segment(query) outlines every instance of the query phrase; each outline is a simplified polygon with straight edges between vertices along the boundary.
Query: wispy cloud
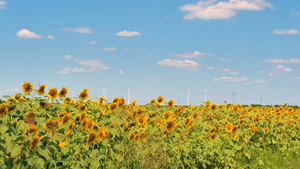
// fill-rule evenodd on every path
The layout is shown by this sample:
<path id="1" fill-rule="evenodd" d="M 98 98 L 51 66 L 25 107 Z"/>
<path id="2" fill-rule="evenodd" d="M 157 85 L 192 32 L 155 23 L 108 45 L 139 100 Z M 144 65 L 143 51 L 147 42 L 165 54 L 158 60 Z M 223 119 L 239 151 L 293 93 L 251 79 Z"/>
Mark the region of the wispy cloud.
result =
<path id="1" fill-rule="evenodd" d="M 278 30 L 274 30 L 273 33 L 274 34 L 282 35 L 283 34 L 290 34 L 290 35 L 294 34 L 298 34 L 299 33 L 297 29 L 276 29 Z"/>
<path id="2" fill-rule="evenodd" d="M 230 62 L 234 60 L 238 60 L 240 58 L 236 57 L 233 59 L 222 57 L 218 59 L 220 60 L 218 61 L 226 62 Z"/>
<path id="3" fill-rule="evenodd" d="M 114 47 L 109 47 L 111 48 L 105 48 L 102 50 L 107 51 L 114 51 L 118 49 Z"/>
<path id="4" fill-rule="evenodd" d="M 228 72 L 233 75 L 239 74 L 237 73 L 239 72 L 235 72 L 230 69 L 225 67 L 219 67 L 221 66 L 217 67 L 207 67 L 208 70 L 214 70 L 222 72 Z"/>
<path id="5" fill-rule="evenodd" d="M 298 9 L 292 8 L 291 10 L 291 14 L 292 16 L 296 16 L 300 15 L 300 10 Z"/>
<path id="6" fill-rule="evenodd" d="M 267 75 L 272 76 L 276 76 L 282 74 L 284 72 L 291 72 L 294 71 L 290 68 L 282 66 L 284 65 L 279 65 L 275 67 L 274 67 L 270 73 Z"/>
<path id="7" fill-rule="evenodd" d="M 215 0 L 209 0 L 205 1 L 200 1 L 196 4 L 189 4 L 185 5 L 180 8 L 183 11 L 188 13 L 183 17 L 185 18 L 183 19 L 190 20 L 197 18 L 206 20 L 215 19 L 227 19 L 235 16 L 238 12 L 239 11 L 256 11 L 263 10 L 267 7 L 269 8 L 273 8 L 272 4 L 263 0 L 250 0 L 252 1 L 244 0 L 236 0 L 222 1 L 218 2 Z"/>
<path id="8" fill-rule="evenodd" d="M 10 89 L 0 90 L 0 94 L 11 94 L 16 93 L 20 91 L 18 88 L 12 88 Z"/>
<path id="9" fill-rule="evenodd" d="M 292 77 L 292 79 L 295 79 L 300 80 L 300 76 L 296 77 Z"/>
<path id="10" fill-rule="evenodd" d="M 59 74 L 63 74 L 76 73 L 85 73 L 90 71 L 92 70 L 88 70 L 81 68 L 69 68 L 65 67 L 64 69 L 63 67 L 63 70 L 55 72 L 55 73 Z"/>
<path id="11" fill-rule="evenodd" d="M 118 74 L 123 75 L 124 73 L 124 71 L 123 70 L 119 70 L 118 73 Z"/>
<path id="12" fill-rule="evenodd" d="M 239 82 L 248 81 L 249 79 L 245 77 L 240 77 L 242 78 L 236 77 L 222 77 L 218 78 L 213 78 L 213 81 L 218 82 L 216 81 L 220 81 L 235 82 Z"/>
<path id="13" fill-rule="evenodd" d="M 90 41 L 85 44 L 90 45 L 94 45 L 98 43 L 95 41 Z"/>
<path id="14" fill-rule="evenodd" d="M 193 61 L 187 59 L 183 61 L 181 60 L 176 60 L 166 59 L 164 60 L 158 61 L 157 64 L 163 66 L 165 66 L 180 67 L 184 70 L 191 71 L 200 71 L 201 67 L 197 62 Z"/>
<path id="15" fill-rule="evenodd" d="M 6 1 L 2 1 L 0 0 L 0 10 L 6 9 L 7 3 Z"/>
<path id="16" fill-rule="evenodd" d="M 266 83 L 267 82 L 263 79 L 258 79 L 260 80 L 256 80 L 255 83 L 260 84 Z"/>
<path id="17" fill-rule="evenodd" d="M 264 60 L 264 62 L 269 63 L 284 64 L 296 63 L 300 63 L 300 59 L 267 59 L 269 60 Z"/>
<path id="18" fill-rule="evenodd" d="M 55 39 L 54 36 L 50 35 L 48 35 L 47 38 L 50 39 Z"/>
<path id="19" fill-rule="evenodd" d="M 105 66 L 102 62 L 96 59 L 93 60 L 81 60 L 77 61 L 77 62 L 78 65 L 82 65 L 90 67 L 93 67 L 95 71 L 97 69 L 103 70 L 107 70 L 111 68 L 109 66 Z"/>
<path id="20" fill-rule="evenodd" d="M 162 79 L 166 76 L 160 75 L 148 75 L 147 78 L 150 79 Z"/>
<path id="21" fill-rule="evenodd" d="M 41 38 L 44 36 L 38 35 L 37 34 L 26 29 L 23 29 L 19 31 L 15 34 L 20 38 Z"/>
<path id="22" fill-rule="evenodd" d="M 139 36 L 142 34 L 137 31 L 132 31 L 132 32 L 125 30 L 117 33 L 116 32 L 116 36 L 124 36 L 128 37 L 135 36 Z"/>
<path id="23" fill-rule="evenodd" d="M 189 58 L 194 58 L 201 59 L 205 57 L 210 57 L 215 56 L 215 54 L 209 53 L 204 53 L 197 51 L 196 51 L 192 53 L 176 54 L 168 54 L 175 57 L 184 58 L 188 59 Z"/>
<path id="24" fill-rule="evenodd" d="M 72 55 L 65 55 L 64 58 L 66 60 L 68 60 L 72 59 Z"/>
<path id="25" fill-rule="evenodd" d="M 72 29 L 74 28 L 64 28 L 61 30 L 66 31 L 71 31 L 81 33 L 93 33 L 93 31 L 88 27 L 80 27 L 76 28 Z"/>

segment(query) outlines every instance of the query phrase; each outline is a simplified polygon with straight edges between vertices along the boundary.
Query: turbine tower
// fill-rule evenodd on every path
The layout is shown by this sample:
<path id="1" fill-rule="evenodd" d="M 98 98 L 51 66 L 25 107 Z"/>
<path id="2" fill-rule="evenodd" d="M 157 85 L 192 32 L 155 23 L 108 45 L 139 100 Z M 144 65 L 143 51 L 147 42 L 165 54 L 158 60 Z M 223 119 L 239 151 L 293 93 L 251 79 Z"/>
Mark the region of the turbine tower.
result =
<path id="1" fill-rule="evenodd" d="M 128 104 L 130 104 L 130 93 L 131 89 L 128 89 Z"/>
<path id="2" fill-rule="evenodd" d="M 207 94 L 208 90 L 205 90 L 205 103 L 207 100 Z"/>
<path id="3" fill-rule="evenodd" d="M 190 89 L 188 89 L 187 92 L 187 105 L 189 105 L 189 101 Z"/>
<path id="4" fill-rule="evenodd" d="M 105 98 L 106 89 L 103 89 L 103 95 Z"/>

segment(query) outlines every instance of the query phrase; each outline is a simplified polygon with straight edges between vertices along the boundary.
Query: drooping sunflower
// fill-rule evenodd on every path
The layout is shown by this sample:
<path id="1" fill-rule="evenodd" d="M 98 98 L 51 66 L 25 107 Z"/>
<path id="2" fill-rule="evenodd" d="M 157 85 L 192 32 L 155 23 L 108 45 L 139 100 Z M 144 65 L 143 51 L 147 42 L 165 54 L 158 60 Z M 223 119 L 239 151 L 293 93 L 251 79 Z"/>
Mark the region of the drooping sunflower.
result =
<path id="1" fill-rule="evenodd" d="M 143 126 L 147 124 L 148 117 L 146 116 L 145 116 L 142 115 L 138 117 L 137 121 L 139 126 Z"/>
<path id="2" fill-rule="evenodd" d="M 82 100 L 86 100 L 89 96 L 89 94 L 87 92 L 89 88 L 86 88 L 82 90 L 78 95 L 79 99 Z"/>
<path id="3" fill-rule="evenodd" d="M 232 139 L 235 140 L 237 139 L 237 135 L 235 131 L 232 136 Z"/>
<path id="4" fill-rule="evenodd" d="M 62 88 L 58 93 L 58 97 L 61 98 L 65 98 L 68 93 L 68 89 L 64 86 Z"/>
<path id="5" fill-rule="evenodd" d="M 112 102 L 112 103 L 117 104 L 119 100 L 119 98 L 117 97 L 115 97 Z"/>
<path id="6" fill-rule="evenodd" d="M 86 116 L 86 112 L 84 111 L 80 114 L 79 119 L 80 123 L 85 117 Z"/>
<path id="7" fill-rule="evenodd" d="M 163 117 L 165 121 L 168 121 L 171 117 L 172 116 L 171 112 L 167 112 L 163 114 Z"/>
<path id="8" fill-rule="evenodd" d="M 93 120 L 89 120 L 86 125 L 87 132 L 88 130 L 89 132 L 93 130 L 94 126 L 94 121 Z"/>
<path id="9" fill-rule="evenodd" d="M 87 145 L 85 146 L 88 146 L 97 140 L 97 133 L 93 131 L 91 132 L 90 133 L 87 141 Z"/>
<path id="10" fill-rule="evenodd" d="M 7 110 L 6 109 L 8 108 L 8 104 L 7 103 L 3 103 L 0 108 L 0 117 L 5 114 Z"/>
<path id="11" fill-rule="evenodd" d="M 102 96 L 99 98 L 99 102 L 101 106 L 105 100 L 105 98 L 106 97 Z"/>
<path id="12" fill-rule="evenodd" d="M 214 127 L 210 129 L 209 134 L 211 134 L 215 132 L 216 130 L 216 128 Z"/>
<path id="13" fill-rule="evenodd" d="M 157 101 L 159 104 L 163 103 L 164 99 L 164 97 L 162 96 L 158 96 Z"/>
<path id="14" fill-rule="evenodd" d="M 200 114 L 198 112 L 194 112 L 192 115 L 193 120 L 195 121 L 199 118 Z"/>
<path id="15" fill-rule="evenodd" d="M 170 132 L 174 130 L 175 128 L 175 119 L 174 119 L 170 121 L 166 124 L 165 128 L 167 132 Z"/>
<path id="16" fill-rule="evenodd" d="M 76 123 L 73 121 L 71 121 L 69 127 L 68 126 L 67 136 L 71 133 Z"/>
<path id="17" fill-rule="evenodd" d="M 47 85 L 48 84 L 43 84 L 45 85 L 40 85 L 38 89 L 37 90 L 38 95 L 40 95 L 40 96 L 45 94 L 45 89 Z"/>
<path id="18" fill-rule="evenodd" d="M 232 128 L 232 132 L 235 133 L 237 131 L 238 127 L 238 125 L 234 125 Z"/>
<path id="19" fill-rule="evenodd" d="M 71 114 L 67 114 L 63 116 L 62 120 L 62 124 L 65 124 L 69 121 Z"/>
<path id="20" fill-rule="evenodd" d="M 27 93 L 33 92 L 32 91 L 34 88 L 34 86 L 30 85 L 32 84 L 28 82 L 24 82 L 23 84 L 22 82 L 22 87 L 20 88 L 24 91 L 22 92 L 26 94 Z"/>
<path id="21" fill-rule="evenodd" d="M 125 105 L 125 99 L 123 98 L 119 98 L 118 103 L 118 107 L 123 107 L 121 106 Z"/>
<path id="22" fill-rule="evenodd" d="M 109 107 L 109 108 L 112 112 L 117 106 L 116 104 L 112 103 L 111 103 Z"/>
<path id="23" fill-rule="evenodd" d="M 86 128 L 86 126 L 89 120 L 86 118 L 84 118 L 81 122 L 81 127 L 84 131 Z"/>
<path id="24" fill-rule="evenodd" d="M 210 139 L 213 140 L 217 137 L 217 133 L 213 133 L 210 135 Z"/>
<path id="25" fill-rule="evenodd" d="M 57 129 L 59 124 L 59 121 L 55 119 L 48 119 L 45 125 L 45 129 L 48 130 L 52 131 Z"/>
<path id="26" fill-rule="evenodd" d="M 109 134 L 109 133 L 105 126 L 104 126 L 100 128 L 98 134 L 100 142 L 101 141 L 105 140 L 108 136 Z"/>
<path id="27" fill-rule="evenodd" d="M 184 122 L 184 126 L 188 129 L 189 129 L 192 122 L 190 117 L 186 117 L 185 121 Z"/>
<path id="28" fill-rule="evenodd" d="M 33 148 L 33 147 L 37 146 L 38 142 L 39 144 L 40 138 L 37 136 L 33 136 L 31 140 L 30 139 L 30 144 L 29 148 Z"/>
<path id="29" fill-rule="evenodd" d="M 163 120 L 161 119 L 157 119 L 155 123 L 156 123 L 156 127 L 160 128 L 163 122 Z"/>
<path id="30" fill-rule="evenodd" d="M 170 100 L 167 102 L 167 106 L 170 108 L 172 108 L 174 105 L 174 100 Z"/>
<path id="31" fill-rule="evenodd" d="M 55 100 L 57 98 L 58 94 L 58 90 L 54 87 L 49 89 L 47 95 L 48 93 L 48 97 L 52 100 Z"/>
<path id="32" fill-rule="evenodd" d="M 152 101 L 151 99 L 149 103 L 151 104 L 155 104 L 156 103 L 156 99 L 152 99 Z"/>

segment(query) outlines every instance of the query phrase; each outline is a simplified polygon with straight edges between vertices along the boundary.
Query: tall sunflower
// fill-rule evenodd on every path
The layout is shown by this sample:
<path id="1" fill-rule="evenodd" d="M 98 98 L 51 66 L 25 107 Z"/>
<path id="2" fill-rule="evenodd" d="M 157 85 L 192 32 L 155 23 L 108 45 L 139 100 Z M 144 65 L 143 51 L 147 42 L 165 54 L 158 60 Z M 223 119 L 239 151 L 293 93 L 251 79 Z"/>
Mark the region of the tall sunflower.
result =
<path id="1" fill-rule="evenodd" d="M 164 99 L 164 97 L 162 96 L 158 96 L 157 101 L 159 104 L 163 103 Z"/>
<path id="2" fill-rule="evenodd" d="M 33 147 L 37 146 L 38 142 L 39 144 L 40 138 L 37 136 L 32 136 L 34 137 L 30 140 L 30 144 L 29 148 L 33 148 Z"/>
<path id="3" fill-rule="evenodd" d="M 168 121 L 171 117 L 172 116 L 171 112 L 167 112 L 163 114 L 163 117 L 165 121 Z"/>
<path id="4" fill-rule="evenodd" d="M 170 132 L 174 130 L 175 128 L 175 119 L 174 119 L 170 121 L 166 124 L 165 128 L 167 132 Z"/>
<path id="5" fill-rule="evenodd" d="M 58 93 L 58 97 L 61 98 L 65 98 L 68 93 L 68 89 L 64 86 L 62 88 Z"/>
<path id="6" fill-rule="evenodd" d="M 55 100 L 56 99 L 58 95 L 58 91 L 57 88 L 54 87 L 49 89 L 47 95 L 48 93 L 48 97 L 52 100 Z"/>
<path id="7" fill-rule="evenodd" d="M 89 96 L 89 94 L 87 92 L 89 88 L 86 88 L 82 90 L 78 95 L 79 99 L 82 100 L 86 100 Z"/>
<path id="8" fill-rule="evenodd" d="M 100 128 L 98 133 L 99 137 L 99 140 L 102 141 L 106 139 L 108 137 L 109 133 L 105 126 L 104 126 Z"/>
<path id="9" fill-rule="evenodd" d="M 210 135 L 210 139 L 213 140 L 217 137 L 217 133 L 213 133 Z"/>
<path id="10" fill-rule="evenodd" d="M 91 132 L 90 133 L 87 141 L 87 145 L 85 146 L 88 146 L 97 140 L 97 133 L 93 131 Z"/>
<path id="11" fill-rule="evenodd" d="M 174 105 L 174 100 L 170 100 L 167 102 L 167 106 L 170 108 L 172 108 Z"/>
<path id="12" fill-rule="evenodd" d="M 30 85 L 32 84 L 28 82 L 24 82 L 23 84 L 22 82 L 22 87 L 20 88 L 24 91 L 22 92 L 26 94 L 27 93 L 33 92 L 32 91 L 34 88 L 34 86 Z"/>
<path id="13" fill-rule="evenodd" d="M 48 84 L 43 84 L 45 85 L 40 85 L 38 89 L 37 90 L 38 95 L 40 95 L 40 96 L 45 94 L 45 89 L 47 85 Z"/>

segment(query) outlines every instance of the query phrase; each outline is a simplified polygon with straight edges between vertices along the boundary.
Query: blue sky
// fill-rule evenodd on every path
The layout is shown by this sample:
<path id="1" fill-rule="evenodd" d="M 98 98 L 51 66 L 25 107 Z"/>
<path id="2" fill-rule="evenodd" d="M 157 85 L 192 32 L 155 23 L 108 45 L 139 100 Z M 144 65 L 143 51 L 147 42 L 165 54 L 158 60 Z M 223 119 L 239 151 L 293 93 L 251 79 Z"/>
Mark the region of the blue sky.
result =
<path id="1" fill-rule="evenodd" d="M 0 68 L 1 74 L 0 95 L 11 95 L 21 91 L 21 84 L 26 81 L 31 82 L 36 88 L 41 84 L 47 84 L 47 88 L 66 86 L 69 90 L 69 96 L 74 97 L 84 88 L 89 88 L 90 97 L 101 96 L 106 88 L 106 98 L 110 101 L 117 96 L 122 96 L 127 99 L 128 89 L 131 89 L 131 100 L 137 99 L 139 104 L 144 104 L 160 95 L 164 96 L 166 100 L 174 99 L 176 104 L 187 104 L 187 90 L 190 89 L 190 104 L 198 105 L 205 101 L 204 89 L 208 91 L 207 98 L 214 103 L 233 102 L 232 93 L 235 93 L 235 99 L 237 103 L 246 104 L 257 103 L 269 104 L 282 104 L 286 102 L 293 105 L 300 105 L 300 3 L 296 0 L 283 1 L 279 0 L 211 0 L 205 1 L 191 0 L 187 1 L 153 0 L 149 1 L 131 0 L 124 1 L 118 0 L 94 0 L 86 1 L 78 0 L 52 1 L 48 0 L 42 1 L 0 0 Z"/>

